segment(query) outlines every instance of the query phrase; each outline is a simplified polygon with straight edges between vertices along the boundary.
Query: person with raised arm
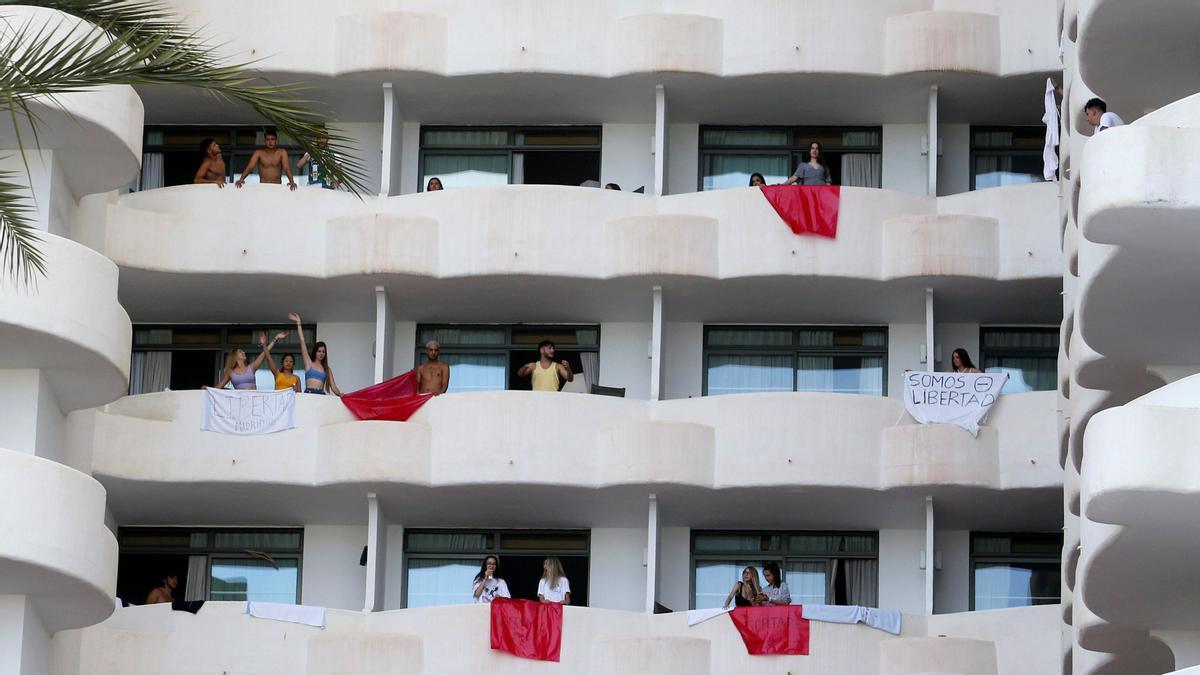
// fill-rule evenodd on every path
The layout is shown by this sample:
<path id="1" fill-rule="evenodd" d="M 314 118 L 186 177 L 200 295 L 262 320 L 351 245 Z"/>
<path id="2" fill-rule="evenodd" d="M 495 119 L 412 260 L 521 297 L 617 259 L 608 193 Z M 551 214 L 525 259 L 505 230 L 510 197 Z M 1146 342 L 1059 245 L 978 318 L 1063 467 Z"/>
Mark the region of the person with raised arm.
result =
<path id="1" fill-rule="evenodd" d="M 555 363 L 555 344 L 549 340 L 544 340 L 538 344 L 539 354 L 539 361 L 531 362 L 521 367 L 518 371 L 518 377 L 531 377 L 533 391 L 559 391 L 563 382 L 573 382 L 573 372 L 568 360 Z"/>
<path id="2" fill-rule="evenodd" d="M 295 360 L 291 354 L 284 355 L 281 360 L 281 368 L 277 367 L 268 349 L 266 361 L 275 379 L 275 391 L 292 389 L 299 393 L 302 392 L 300 378 L 294 374 Z M 272 345 L 286 337 L 286 332 L 278 332 L 272 341 Z"/>
<path id="3" fill-rule="evenodd" d="M 473 594 L 475 603 L 491 603 L 496 597 L 511 598 L 507 583 L 499 576 L 498 559 L 495 555 L 487 555 L 484 560 L 479 571 L 474 579 Z"/>
<path id="4" fill-rule="evenodd" d="M 328 391 L 339 397 L 343 394 L 336 384 L 332 370 L 328 362 L 328 349 L 324 342 L 318 341 L 310 355 L 305 339 L 300 316 L 296 313 L 289 313 L 288 318 L 296 323 L 303 360 L 305 367 L 305 386 L 304 393 L 325 395 Z"/>
<path id="5" fill-rule="evenodd" d="M 256 372 L 263 362 L 269 351 L 275 344 L 274 340 L 267 344 L 265 333 L 259 333 L 259 343 L 263 350 L 252 363 L 247 364 L 247 356 L 245 350 L 239 347 L 232 350 L 227 357 L 220 380 L 215 387 L 219 389 L 224 388 L 226 384 L 232 383 L 234 388 L 238 390 L 253 390 L 257 389 L 256 380 Z"/>

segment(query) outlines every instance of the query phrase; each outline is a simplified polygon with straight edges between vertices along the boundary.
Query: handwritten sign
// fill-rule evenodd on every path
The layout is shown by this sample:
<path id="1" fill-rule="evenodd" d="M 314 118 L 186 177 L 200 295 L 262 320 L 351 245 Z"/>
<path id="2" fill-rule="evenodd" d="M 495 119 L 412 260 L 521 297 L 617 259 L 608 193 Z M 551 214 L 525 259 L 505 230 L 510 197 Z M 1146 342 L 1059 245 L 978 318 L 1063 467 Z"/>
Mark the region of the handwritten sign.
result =
<path id="1" fill-rule="evenodd" d="M 977 436 L 981 424 L 996 401 L 1008 377 L 1007 373 L 937 373 L 912 371 L 905 374 L 905 385 L 904 396 L 906 409 L 919 423 L 945 423 L 954 424 Z"/>
<path id="2" fill-rule="evenodd" d="M 202 423 L 203 430 L 236 435 L 252 435 L 273 433 L 295 427 L 295 392 L 291 389 L 276 391 L 255 391 L 206 388 L 204 392 Z"/>

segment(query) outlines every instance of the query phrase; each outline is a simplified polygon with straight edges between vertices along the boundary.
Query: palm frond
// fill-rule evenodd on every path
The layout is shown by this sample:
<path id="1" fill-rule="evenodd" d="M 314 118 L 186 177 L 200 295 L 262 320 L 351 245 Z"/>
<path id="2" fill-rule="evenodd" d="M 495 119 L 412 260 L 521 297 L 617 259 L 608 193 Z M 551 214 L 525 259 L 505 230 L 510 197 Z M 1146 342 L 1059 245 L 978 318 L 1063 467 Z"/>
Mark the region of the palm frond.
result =
<path id="1" fill-rule="evenodd" d="M 27 188 L 17 182 L 17 173 L 0 169 L 0 262 L 16 278 L 28 285 L 35 283 L 38 276 L 44 276 L 46 269 L 44 257 L 37 247 L 41 239 L 32 221 L 33 210 L 29 205 L 29 201 L 23 193 Z"/>

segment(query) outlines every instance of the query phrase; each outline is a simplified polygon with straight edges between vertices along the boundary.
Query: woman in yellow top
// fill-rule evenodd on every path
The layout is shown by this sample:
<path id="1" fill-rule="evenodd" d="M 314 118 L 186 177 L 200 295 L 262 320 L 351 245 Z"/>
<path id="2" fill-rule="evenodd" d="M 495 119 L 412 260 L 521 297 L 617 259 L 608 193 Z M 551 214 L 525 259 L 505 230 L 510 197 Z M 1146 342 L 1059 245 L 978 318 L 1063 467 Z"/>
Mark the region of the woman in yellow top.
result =
<path id="1" fill-rule="evenodd" d="M 275 391 L 293 389 L 297 392 L 302 392 L 300 378 L 294 374 L 295 358 L 289 354 L 282 357 L 281 362 L 282 369 L 277 367 L 268 350 L 266 361 L 275 378 Z M 276 334 L 271 344 L 286 337 L 286 331 Z"/>

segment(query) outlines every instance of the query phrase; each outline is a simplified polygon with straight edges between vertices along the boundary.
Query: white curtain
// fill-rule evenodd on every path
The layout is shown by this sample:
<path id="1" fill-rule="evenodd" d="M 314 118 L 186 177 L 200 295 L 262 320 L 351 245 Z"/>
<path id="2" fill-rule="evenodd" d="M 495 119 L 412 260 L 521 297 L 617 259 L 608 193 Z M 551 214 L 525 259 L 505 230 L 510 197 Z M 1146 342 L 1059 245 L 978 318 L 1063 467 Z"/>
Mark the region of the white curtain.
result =
<path id="1" fill-rule="evenodd" d="M 862 357 L 862 366 L 859 372 L 858 393 L 879 396 L 883 395 L 883 357 Z"/>
<path id="2" fill-rule="evenodd" d="M 512 177 L 511 184 L 524 184 L 525 180 L 524 173 L 524 153 L 513 153 L 513 160 Z"/>
<path id="3" fill-rule="evenodd" d="M 878 571 L 878 561 L 874 559 L 846 559 L 841 561 L 847 592 L 847 604 L 868 607 L 877 607 Z"/>
<path id="4" fill-rule="evenodd" d="M 823 561 L 794 561 L 787 564 L 785 581 L 788 585 L 792 599 L 792 604 L 826 604 L 827 589 L 830 582 L 827 574 L 829 565 Z"/>
<path id="5" fill-rule="evenodd" d="M 140 190 L 154 189 L 163 187 L 164 181 L 164 155 L 160 152 L 144 152 L 140 180 Z M 146 133 L 145 146 L 161 146 L 164 141 L 163 130 L 153 130 Z"/>
<path id="6" fill-rule="evenodd" d="M 506 356 L 502 354 L 453 354 L 440 357 L 451 369 L 451 378 L 448 393 L 468 391 L 501 391 L 506 389 Z"/>
<path id="7" fill-rule="evenodd" d="M 846 153 L 841 156 L 841 185 L 846 186 L 881 188 L 882 157 L 880 153 Z"/>
<path id="8" fill-rule="evenodd" d="M 133 395 L 158 392 L 168 389 L 170 384 L 171 364 L 172 357 L 171 352 L 163 351 L 154 351 L 150 352 L 133 352 L 131 361 L 129 394 Z"/>
<path id="9" fill-rule="evenodd" d="M 745 355 L 711 355 L 708 361 L 708 395 L 714 395 L 757 392 L 783 392 L 792 391 L 792 365 L 790 356 Z"/>
<path id="10" fill-rule="evenodd" d="M 585 383 L 589 392 L 591 385 L 599 385 L 598 356 L 598 352 L 581 352 L 580 355 Z"/>
<path id="11" fill-rule="evenodd" d="M 188 557 L 188 564 L 187 577 L 184 597 L 184 601 L 201 601 L 207 599 L 208 581 L 208 558 L 204 555 L 193 555 Z"/>
<path id="12" fill-rule="evenodd" d="M 410 558 L 407 583 L 407 607 L 411 608 L 443 605 L 468 604 L 474 602 L 472 588 L 474 576 L 478 573 L 479 558 L 463 559 L 445 558 L 439 559 Z"/>
<path id="13" fill-rule="evenodd" d="M 760 588 L 767 584 L 762 574 L 762 561 L 697 560 L 695 570 L 694 604 L 696 609 L 720 608 L 734 584 L 741 580 L 743 570 L 747 567 L 755 567 L 758 571 Z"/>

